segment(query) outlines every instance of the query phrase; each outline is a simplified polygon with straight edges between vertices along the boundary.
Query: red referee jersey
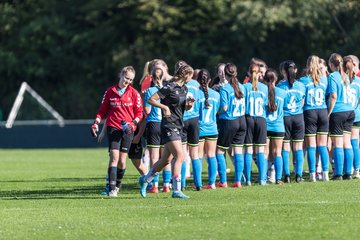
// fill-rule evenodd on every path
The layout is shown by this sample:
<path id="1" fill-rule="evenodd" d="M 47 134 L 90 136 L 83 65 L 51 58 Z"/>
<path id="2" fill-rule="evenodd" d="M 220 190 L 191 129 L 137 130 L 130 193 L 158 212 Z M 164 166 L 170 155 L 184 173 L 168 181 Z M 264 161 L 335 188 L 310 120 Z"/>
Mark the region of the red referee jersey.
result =
<path id="1" fill-rule="evenodd" d="M 360 70 L 357 74 L 358 77 L 360 77 Z"/>
<path id="2" fill-rule="evenodd" d="M 116 85 L 107 89 L 105 93 L 100 107 L 96 116 L 96 118 L 100 118 L 100 120 L 107 116 L 106 125 L 112 127 L 122 130 L 121 121 L 124 120 L 133 127 L 134 131 L 136 130 L 136 125 L 131 121 L 135 120 L 138 124 L 142 120 L 143 116 L 143 110 L 142 101 L 140 95 L 131 85 L 127 86 L 125 93 L 121 96 L 119 94 L 117 88 L 119 87 Z"/>

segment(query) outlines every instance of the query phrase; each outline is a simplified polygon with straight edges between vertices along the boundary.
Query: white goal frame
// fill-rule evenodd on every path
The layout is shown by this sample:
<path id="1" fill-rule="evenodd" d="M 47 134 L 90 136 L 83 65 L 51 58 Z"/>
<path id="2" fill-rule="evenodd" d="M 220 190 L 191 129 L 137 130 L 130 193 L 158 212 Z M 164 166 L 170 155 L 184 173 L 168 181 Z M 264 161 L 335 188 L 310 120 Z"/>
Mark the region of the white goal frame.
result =
<path id="1" fill-rule="evenodd" d="M 43 107 L 56 119 L 59 126 L 62 127 L 64 126 L 64 118 L 45 101 L 42 97 L 25 82 L 22 82 L 22 83 L 9 115 L 5 125 L 6 128 L 12 128 L 13 125 L 19 110 L 23 101 L 25 92 L 27 92 Z"/>

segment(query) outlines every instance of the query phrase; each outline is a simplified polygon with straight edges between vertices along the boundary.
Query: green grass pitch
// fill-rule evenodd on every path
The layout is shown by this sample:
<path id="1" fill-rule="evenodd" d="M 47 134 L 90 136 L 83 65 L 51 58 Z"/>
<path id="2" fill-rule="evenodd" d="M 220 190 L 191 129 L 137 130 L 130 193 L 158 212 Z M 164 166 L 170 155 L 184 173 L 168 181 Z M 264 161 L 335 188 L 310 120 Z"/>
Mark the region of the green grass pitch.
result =
<path id="1" fill-rule="evenodd" d="M 123 188 L 118 198 L 112 200 L 98 194 L 104 187 L 104 177 L 107 166 L 107 150 L 100 149 L 44 150 L 0 150 L 0 239 L 173 239 L 334 239 L 358 239 L 360 232 L 360 180 L 331 182 L 303 183 L 299 184 L 293 183 L 282 186 L 275 185 L 244 187 L 240 189 L 229 189 L 205 190 L 200 192 L 192 191 L 190 185 L 186 192 L 191 198 L 187 200 L 170 198 L 170 194 L 149 195 L 145 200 L 139 196 L 138 175 L 129 160 Z"/>

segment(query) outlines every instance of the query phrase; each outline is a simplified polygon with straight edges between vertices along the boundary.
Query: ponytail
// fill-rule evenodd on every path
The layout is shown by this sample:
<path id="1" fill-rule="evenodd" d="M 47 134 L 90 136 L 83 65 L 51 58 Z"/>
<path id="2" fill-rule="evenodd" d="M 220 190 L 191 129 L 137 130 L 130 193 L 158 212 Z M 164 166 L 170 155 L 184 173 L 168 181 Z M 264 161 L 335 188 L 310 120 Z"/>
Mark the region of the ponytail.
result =
<path id="1" fill-rule="evenodd" d="M 344 86 L 347 87 L 348 87 L 348 85 L 345 72 L 344 73 L 343 63 L 343 59 L 340 54 L 334 53 L 330 55 L 329 62 L 338 70 L 344 83 Z"/>
<path id="2" fill-rule="evenodd" d="M 249 69 L 251 81 L 252 83 L 252 89 L 253 91 L 257 91 L 258 89 L 258 82 L 260 71 L 259 65 L 257 64 L 252 64 Z"/>
<path id="3" fill-rule="evenodd" d="M 293 61 L 289 60 L 284 63 L 284 69 L 286 73 L 288 82 L 289 82 L 290 88 L 292 88 L 294 83 L 296 79 L 296 75 L 297 69 L 296 65 Z"/>
<path id="4" fill-rule="evenodd" d="M 307 61 L 307 70 L 309 75 L 310 75 L 313 82 L 315 86 L 319 85 L 320 83 L 321 70 L 320 69 L 320 58 L 317 56 L 313 55 L 309 57 Z"/>
<path id="5" fill-rule="evenodd" d="M 204 93 L 205 97 L 205 108 L 209 108 L 210 106 L 208 99 L 209 98 L 208 89 L 208 83 L 211 79 L 210 78 L 210 73 L 205 69 L 201 69 L 199 73 L 198 74 L 197 80 L 200 85 L 201 85 L 201 89 Z"/>
<path id="6" fill-rule="evenodd" d="M 236 98 L 239 99 L 243 98 L 243 92 L 241 92 L 241 91 L 238 84 L 239 84 L 239 82 L 236 76 L 237 76 L 237 68 L 234 64 L 230 63 L 227 63 L 224 70 L 225 72 L 225 76 L 229 78 L 229 82 L 230 84 L 233 88 L 234 89 Z"/>
<path id="7" fill-rule="evenodd" d="M 264 82 L 268 87 L 268 108 L 269 112 L 274 112 L 277 110 L 277 106 L 275 102 L 275 91 L 274 82 L 276 82 L 278 78 L 278 76 L 275 70 L 271 69 L 268 69 L 265 73 L 264 78 Z"/>
<path id="8" fill-rule="evenodd" d="M 352 58 L 349 56 L 347 56 L 343 58 L 343 67 L 346 73 L 349 77 L 350 81 L 351 84 L 355 78 L 355 73 L 353 69 L 355 65 Z"/>

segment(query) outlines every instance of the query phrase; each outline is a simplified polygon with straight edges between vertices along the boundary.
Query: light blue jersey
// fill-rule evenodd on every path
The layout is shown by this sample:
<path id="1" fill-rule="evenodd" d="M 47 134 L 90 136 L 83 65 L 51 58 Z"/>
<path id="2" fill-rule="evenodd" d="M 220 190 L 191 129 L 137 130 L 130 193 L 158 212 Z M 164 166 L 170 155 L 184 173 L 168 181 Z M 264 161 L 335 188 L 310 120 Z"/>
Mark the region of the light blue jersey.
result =
<path id="1" fill-rule="evenodd" d="M 220 94 L 210 88 L 208 88 L 208 101 L 211 107 L 205 108 L 205 96 L 203 91 L 199 92 L 199 103 L 200 112 L 199 110 L 200 116 L 199 114 L 200 133 L 200 137 L 217 135 L 218 133 L 216 119 L 216 115 L 219 110 L 220 104 Z"/>
<path id="2" fill-rule="evenodd" d="M 245 115 L 245 100 L 246 94 L 244 86 L 242 84 L 238 83 L 239 88 L 243 93 L 244 98 L 238 99 L 236 98 L 234 89 L 233 88 L 230 83 L 227 83 L 227 84 L 220 88 L 220 112 L 219 119 L 233 120 L 240 117 Z M 223 113 L 221 109 L 225 106 L 227 106 L 227 111 Z"/>
<path id="3" fill-rule="evenodd" d="M 355 113 L 355 118 L 354 122 L 360 122 L 360 107 L 359 103 L 360 93 L 360 78 L 356 76 L 355 77 L 355 78 L 351 84 L 350 86 L 351 90 L 350 92 L 351 96 L 351 104 Z"/>
<path id="4" fill-rule="evenodd" d="M 257 117 L 262 117 L 266 119 L 266 113 L 268 102 L 268 87 L 264 84 L 260 82 L 258 82 L 257 91 L 252 90 L 252 84 L 253 83 L 249 82 L 244 85 L 244 86 L 246 94 L 246 114 L 250 116 Z"/>
<path id="5" fill-rule="evenodd" d="M 292 88 L 291 89 L 288 80 L 285 80 L 281 82 L 276 86 L 286 91 L 287 93 L 284 103 L 284 116 L 291 116 L 301 114 L 303 113 L 303 108 L 302 104 L 303 100 L 305 97 L 305 87 L 301 82 L 297 81 L 295 81 Z"/>
<path id="6" fill-rule="evenodd" d="M 148 101 L 152 95 L 158 91 L 160 89 L 157 86 L 153 87 L 152 87 L 145 91 L 144 103 L 145 107 L 151 107 L 151 111 L 146 117 L 146 122 L 161 122 L 162 117 L 162 113 L 160 108 L 156 107 L 153 106 L 148 103 Z M 160 102 L 160 99 L 157 101 Z"/>
<path id="7" fill-rule="evenodd" d="M 320 79 L 320 84 L 316 85 L 313 82 L 311 76 L 306 76 L 299 79 L 299 82 L 303 83 L 305 87 L 305 97 L 304 110 L 325 109 L 327 108 L 326 103 L 325 95 L 326 95 L 327 88 L 328 82 L 327 84 L 327 79 L 325 76 L 321 76 Z"/>
<path id="8" fill-rule="evenodd" d="M 275 88 L 275 102 L 277 106 L 277 110 L 275 112 L 271 112 L 267 111 L 267 116 L 266 120 L 267 124 L 267 131 L 278 132 L 285 132 L 284 121 L 284 102 L 287 95 L 286 91 L 280 88 L 276 87 Z"/>
<path id="9" fill-rule="evenodd" d="M 199 83 L 195 80 L 191 80 L 185 85 L 188 89 L 188 92 L 186 98 L 191 97 L 195 99 L 195 101 L 192 108 L 189 110 L 185 110 L 183 117 L 183 120 L 186 121 L 193 118 L 198 117 L 199 117 L 199 91 L 200 93 L 199 87 L 200 87 Z"/>
<path id="10" fill-rule="evenodd" d="M 344 112 L 353 110 L 353 108 L 351 104 L 351 99 L 352 97 L 350 93 L 350 83 L 348 77 L 347 78 L 347 86 L 349 87 L 345 87 L 344 82 L 342 79 L 341 74 L 337 71 L 332 72 L 328 77 L 328 83 L 329 85 L 328 90 L 329 94 L 335 93 L 337 94 L 337 98 L 332 112 Z"/>

